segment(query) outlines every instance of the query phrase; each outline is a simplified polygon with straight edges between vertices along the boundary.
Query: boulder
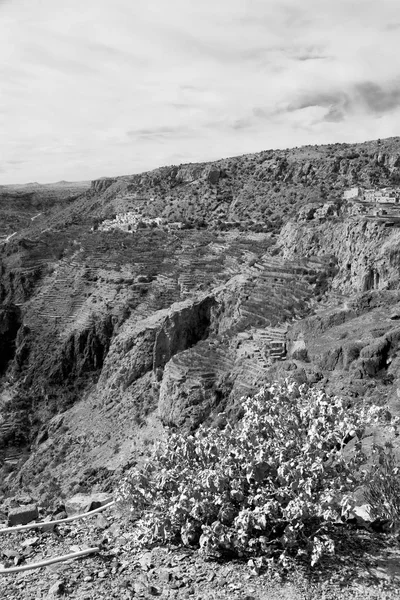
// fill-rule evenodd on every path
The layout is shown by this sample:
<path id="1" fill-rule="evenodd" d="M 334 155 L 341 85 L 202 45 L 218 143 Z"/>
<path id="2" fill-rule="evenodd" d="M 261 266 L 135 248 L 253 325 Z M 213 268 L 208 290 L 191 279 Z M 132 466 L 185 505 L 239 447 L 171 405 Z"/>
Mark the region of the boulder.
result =
<path id="1" fill-rule="evenodd" d="M 112 499 L 109 494 L 105 493 L 95 493 L 91 494 L 77 494 L 65 502 L 65 510 L 68 516 L 68 517 L 73 516 L 78 514 L 82 514 L 103 506 L 111 501 Z"/>
<path id="2" fill-rule="evenodd" d="M 10 509 L 8 515 L 8 526 L 24 525 L 38 518 L 38 510 L 37 505 L 31 504 Z"/>
<path id="3" fill-rule="evenodd" d="M 299 210 L 298 215 L 298 219 L 301 221 L 309 221 L 313 219 L 316 212 L 320 205 L 312 204 L 310 203 L 305 205 Z"/>
<path id="4" fill-rule="evenodd" d="M 391 155 L 388 160 L 389 168 L 392 169 L 398 168 L 400 165 L 400 155 L 398 154 L 394 154 L 396 155 Z"/>
<path id="5" fill-rule="evenodd" d="M 220 171 L 218 168 L 214 167 L 210 167 L 209 172 L 208 170 L 207 176 L 208 182 L 215 185 L 216 184 L 217 184 L 220 178 Z"/>
<path id="6" fill-rule="evenodd" d="M 64 582 L 61 580 L 57 580 L 50 588 L 48 592 L 48 599 L 54 598 L 60 596 L 64 594 Z"/>
<path id="7" fill-rule="evenodd" d="M 351 515 L 350 516 L 354 518 L 359 526 L 367 526 L 374 521 L 374 517 L 372 515 L 372 507 L 368 504 L 363 504 L 354 507 Z"/>
<path id="8" fill-rule="evenodd" d="M 308 361 L 308 354 L 306 344 L 304 340 L 303 339 L 299 339 L 299 340 L 294 341 L 290 349 L 289 353 L 292 359 L 301 361 L 306 362 Z"/>

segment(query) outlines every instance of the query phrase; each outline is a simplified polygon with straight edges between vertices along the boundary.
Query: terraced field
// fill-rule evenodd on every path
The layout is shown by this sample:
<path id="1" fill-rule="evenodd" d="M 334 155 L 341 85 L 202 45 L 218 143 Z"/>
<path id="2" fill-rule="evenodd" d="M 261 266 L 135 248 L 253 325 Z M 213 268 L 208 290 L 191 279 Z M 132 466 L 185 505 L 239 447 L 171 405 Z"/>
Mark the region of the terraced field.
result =
<path id="1" fill-rule="evenodd" d="M 187 350 L 173 357 L 168 365 L 167 371 L 169 380 L 174 380 L 177 388 L 181 380 L 194 389 L 200 384 L 207 394 L 207 389 L 218 389 L 222 381 L 230 381 L 230 397 L 237 398 L 253 392 L 268 380 L 269 367 L 276 361 L 285 360 L 287 351 L 286 334 L 290 325 L 313 311 L 316 305 L 314 280 L 331 268 L 329 259 L 312 259 L 295 262 L 287 262 L 280 258 L 266 253 L 258 256 L 257 262 L 253 262 L 255 253 L 248 249 L 249 245 L 243 243 L 240 252 L 245 248 L 245 262 L 241 269 L 239 281 L 235 277 L 219 288 L 226 312 L 219 313 L 219 324 L 214 334 Z M 239 254 L 237 245 L 234 250 Z"/>
<path id="2" fill-rule="evenodd" d="M 66 228 L 59 217 L 45 222 L 33 221 L 29 233 L 19 232 L 9 244 L 5 245 L 1 254 L 3 271 L 14 288 L 24 327 L 19 340 L 21 350 L 12 373 L 26 383 L 27 393 L 41 400 L 42 420 L 82 399 L 82 389 L 88 389 L 93 396 L 92 403 L 118 415 L 121 404 L 131 407 L 132 414 L 139 414 L 142 406 L 147 405 L 146 411 L 154 410 L 161 395 L 165 377 L 178 395 L 187 388 L 189 402 L 195 390 L 205 399 L 206 406 L 197 405 L 199 420 L 221 403 L 227 405 L 256 390 L 268 381 L 270 369 L 285 359 L 287 354 L 287 331 L 294 322 L 313 311 L 317 304 L 315 298 L 321 281 L 329 281 L 330 258 L 311 258 L 287 261 L 276 253 L 276 236 L 272 233 L 236 230 L 222 231 L 211 228 L 172 229 L 156 227 L 127 232 L 119 230 L 101 231 L 85 220 L 79 221 L 78 211 Z M 155 331 L 165 326 L 169 317 L 166 338 L 174 328 L 182 329 L 182 338 L 163 369 L 156 368 L 151 343 Z M 15 466 L 24 455 L 24 447 L 15 447 L 10 441 L 3 449 L 3 460 Z M 111 349 L 117 358 L 114 364 L 107 363 L 107 384 L 102 383 L 103 366 Z M 211 299 L 212 307 L 207 317 L 195 306 L 205 298 Z M 123 208 L 137 210 L 140 201 L 132 197 Z M 174 326 L 173 316 L 182 311 Z M 154 318 L 147 333 L 146 323 Z"/>
<path id="3" fill-rule="evenodd" d="M 36 273 L 44 277 L 42 286 L 26 307 L 27 324 L 34 329 L 45 327 L 51 321 L 60 329 L 70 324 L 77 318 L 81 321 L 89 316 L 90 311 L 96 312 L 96 308 L 87 300 L 96 296 L 96 290 L 108 285 L 116 289 L 121 285 L 125 287 L 132 307 L 140 307 L 140 317 L 168 306 L 199 291 L 204 291 L 222 283 L 241 270 L 269 245 L 269 240 L 262 240 L 252 247 L 253 241 L 236 243 L 235 237 L 231 236 L 231 243 L 224 245 L 221 237 L 208 232 L 178 232 L 170 235 L 160 231 L 138 232 L 134 235 L 107 233 L 94 233 L 86 236 L 79 242 L 79 232 L 71 250 L 77 249 L 67 257 L 56 260 L 53 251 L 49 256 L 46 245 L 33 241 L 23 243 L 30 249 L 26 256 L 22 255 L 17 264 L 9 265 L 24 275 Z"/>

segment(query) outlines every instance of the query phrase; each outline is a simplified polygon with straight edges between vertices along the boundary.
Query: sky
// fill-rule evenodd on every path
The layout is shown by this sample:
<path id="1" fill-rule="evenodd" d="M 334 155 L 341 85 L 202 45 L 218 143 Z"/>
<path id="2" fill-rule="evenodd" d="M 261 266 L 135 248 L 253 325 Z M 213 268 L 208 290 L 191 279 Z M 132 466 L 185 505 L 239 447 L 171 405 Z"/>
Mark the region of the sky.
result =
<path id="1" fill-rule="evenodd" d="M 400 26 L 400 0 L 67 0 L 0 0 L 0 184 L 85 180 L 140 172 L 163 165 L 210 160 L 273 148 L 339 142 L 354 142 L 400 135 L 400 63 L 398 57 Z"/>

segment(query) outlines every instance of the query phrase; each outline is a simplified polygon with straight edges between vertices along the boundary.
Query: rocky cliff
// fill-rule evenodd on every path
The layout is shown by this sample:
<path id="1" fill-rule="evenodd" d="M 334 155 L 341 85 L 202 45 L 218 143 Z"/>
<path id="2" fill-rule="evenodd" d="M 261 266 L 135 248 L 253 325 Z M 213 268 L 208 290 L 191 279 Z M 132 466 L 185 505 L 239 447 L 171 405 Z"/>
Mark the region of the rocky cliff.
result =
<path id="1" fill-rule="evenodd" d="M 20 224 L 12 239 L 3 239 L 0 252 L 0 452 L 4 477 L 3 493 L 10 493 L 20 485 L 50 501 L 53 496 L 86 489 L 85 474 L 91 468 L 91 483 L 109 487 L 124 467 L 144 458 L 154 441 L 169 433 L 170 428 L 192 430 L 203 422 L 217 425 L 222 418 L 240 419 L 241 398 L 272 379 L 290 376 L 342 394 L 352 401 L 358 398 L 376 399 L 397 415 L 399 279 L 399 240 L 395 206 L 391 216 L 376 216 L 375 209 L 342 202 L 342 190 L 349 185 L 396 185 L 400 177 L 400 138 L 362 144 L 296 148 L 226 159 L 212 163 L 164 167 L 145 174 L 96 180 L 77 197 L 48 208 L 43 215 Z M 114 216 L 132 213 L 140 225 L 134 231 Z M 3 194 L 0 211 L 10 214 Z M 22 198 L 17 214 L 29 208 Z"/>
<path id="2" fill-rule="evenodd" d="M 279 245 L 285 258 L 292 259 L 297 256 L 319 255 L 324 256 L 328 254 L 334 256 L 337 262 L 339 271 L 333 283 L 334 288 L 348 294 L 376 289 L 397 289 L 399 282 L 399 263 L 398 258 L 400 237 L 398 228 L 387 227 L 387 221 L 369 217 L 348 215 L 344 207 L 340 212 L 340 216 L 314 219 L 305 222 L 289 221 L 282 229 L 279 239 Z"/>

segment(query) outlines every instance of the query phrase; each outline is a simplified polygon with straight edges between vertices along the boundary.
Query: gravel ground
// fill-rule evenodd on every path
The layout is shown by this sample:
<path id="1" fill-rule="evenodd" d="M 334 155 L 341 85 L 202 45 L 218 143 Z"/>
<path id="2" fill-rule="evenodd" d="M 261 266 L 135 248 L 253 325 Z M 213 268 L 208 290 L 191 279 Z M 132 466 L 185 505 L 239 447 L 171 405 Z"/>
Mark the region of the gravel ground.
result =
<path id="1" fill-rule="evenodd" d="M 299 567 L 283 582 L 276 573 L 257 573 L 252 565 L 242 561 L 208 561 L 196 551 L 177 546 L 146 549 L 138 547 L 138 535 L 134 525 L 112 507 L 102 513 L 74 522 L 57 526 L 51 531 L 31 530 L 0 535 L 0 563 L 5 567 L 28 564 L 92 547 L 100 547 L 99 553 L 85 557 L 15 574 L 0 574 L 0 597 L 9 600 L 35 600 L 57 598 L 68 598 L 74 600 L 99 600 L 141 598 L 151 598 L 207 600 L 215 599 L 244 600 L 317 600 L 371 599 L 400 598 L 400 546 L 398 538 L 364 532 L 342 532 L 338 545 L 340 552 L 333 560 L 325 561 L 319 570 L 309 573 Z"/>

